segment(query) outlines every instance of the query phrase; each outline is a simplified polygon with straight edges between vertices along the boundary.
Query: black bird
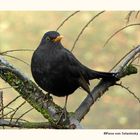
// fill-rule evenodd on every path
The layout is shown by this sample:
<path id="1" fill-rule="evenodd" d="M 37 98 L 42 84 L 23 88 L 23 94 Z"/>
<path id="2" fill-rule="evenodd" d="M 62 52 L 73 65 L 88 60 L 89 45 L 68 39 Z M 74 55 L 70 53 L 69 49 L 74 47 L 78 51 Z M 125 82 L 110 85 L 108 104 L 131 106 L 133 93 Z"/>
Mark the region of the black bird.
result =
<path id="1" fill-rule="evenodd" d="M 84 89 L 89 95 L 90 93 L 89 84 L 89 80 L 95 79 L 98 78 L 112 79 L 115 77 L 115 73 L 103 72 L 96 71 L 89 68 L 80 63 L 76 58 L 70 51 L 63 47 L 61 43 L 62 36 L 57 32 L 55 31 L 50 31 L 45 33 L 37 49 L 34 51 L 31 62 L 31 69 L 33 77 L 36 82 L 41 88 L 49 93 L 53 94 L 53 95 L 61 97 L 66 96 L 65 104 L 64 109 L 66 110 L 67 99 L 68 95 L 72 94 L 76 89 L 80 87 Z"/>

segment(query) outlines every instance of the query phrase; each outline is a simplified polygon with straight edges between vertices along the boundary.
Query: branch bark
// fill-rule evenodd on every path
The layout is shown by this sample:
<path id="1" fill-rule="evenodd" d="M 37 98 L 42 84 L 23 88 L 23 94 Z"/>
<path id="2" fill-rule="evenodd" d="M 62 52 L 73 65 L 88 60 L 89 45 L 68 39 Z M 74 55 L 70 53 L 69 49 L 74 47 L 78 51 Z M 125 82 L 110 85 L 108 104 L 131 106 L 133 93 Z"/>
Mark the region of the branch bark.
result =
<path id="1" fill-rule="evenodd" d="M 13 121 L 11 122 L 6 120 L 0 119 L 0 126 L 14 127 L 23 128 L 38 128 L 36 129 L 41 128 L 47 128 L 52 129 L 50 128 L 55 128 L 55 126 L 54 126 L 48 122 L 38 122 L 40 123 L 34 122 L 19 122 Z"/>

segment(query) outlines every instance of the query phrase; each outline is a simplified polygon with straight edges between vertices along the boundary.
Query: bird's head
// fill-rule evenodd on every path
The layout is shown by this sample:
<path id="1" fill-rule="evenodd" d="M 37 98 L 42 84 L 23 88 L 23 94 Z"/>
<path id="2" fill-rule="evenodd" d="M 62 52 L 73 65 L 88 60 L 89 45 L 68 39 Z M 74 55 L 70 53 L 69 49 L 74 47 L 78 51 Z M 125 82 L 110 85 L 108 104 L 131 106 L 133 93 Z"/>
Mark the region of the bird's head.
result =
<path id="1" fill-rule="evenodd" d="M 52 43 L 55 43 L 60 42 L 63 37 L 64 36 L 61 36 L 58 32 L 54 31 L 49 31 L 45 33 L 43 37 L 41 42 L 44 43 L 50 43 L 48 42 Z"/>

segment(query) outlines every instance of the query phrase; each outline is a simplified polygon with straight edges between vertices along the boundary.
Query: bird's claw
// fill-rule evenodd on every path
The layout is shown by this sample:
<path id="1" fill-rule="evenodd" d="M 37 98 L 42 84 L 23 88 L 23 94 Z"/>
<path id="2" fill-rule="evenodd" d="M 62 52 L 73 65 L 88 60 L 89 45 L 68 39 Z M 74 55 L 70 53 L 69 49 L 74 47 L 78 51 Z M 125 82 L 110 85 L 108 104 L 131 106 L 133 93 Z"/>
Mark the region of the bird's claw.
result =
<path id="1" fill-rule="evenodd" d="M 64 122 L 65 120 L 66 122 L 67 116 L 67 111 L 65 107 L 64 107 L 62 111 L 56 113 L 60 113 L 61 112 L 60 116 L 57 122 L 55 123 L 58 124 L 62 121 Z M 64 117 L 63 118 L 63 116 L 64 116 Z M 62 120 L 62 119 L 63 119 L 64 120 Z"/>
<path id="2" fill-rule="evenodd" d="M 53 100 L 52 96 L 50 96 L 50 93 L 46 93 L 48 94 L 45 94 L 44 100 L 48 100 L 49 101 Z"/>

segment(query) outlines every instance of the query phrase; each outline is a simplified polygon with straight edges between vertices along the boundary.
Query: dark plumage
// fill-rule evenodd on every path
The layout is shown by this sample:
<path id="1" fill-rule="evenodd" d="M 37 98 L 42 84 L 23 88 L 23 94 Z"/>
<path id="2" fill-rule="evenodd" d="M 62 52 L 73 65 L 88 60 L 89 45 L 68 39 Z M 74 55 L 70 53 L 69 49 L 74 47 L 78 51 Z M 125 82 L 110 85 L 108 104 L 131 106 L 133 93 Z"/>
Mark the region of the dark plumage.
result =
<path id="1" fill-rule="evenodd" d="M 45 33 L 37 49 L 34 51 L 31 62 L 31 69 L 34 79 L 39 86 L 46 91 L 56 96 L 67 96 L 73 93 L 77 88 L 81 87 L 88 93 L 90 93 L 89 84 L 89 80 L 95 79 L 98 78 L 104 78 L 113 79 L 115 75 L 114 73 L 102 72 L 95 71 L 90 69 L 79 62 L 71 52 L 65 48 L 63 46 L 60 41 L 61 41 L 62 37 L 58 32 L 54 31 L 50 31 L 46 33 Z"/>

